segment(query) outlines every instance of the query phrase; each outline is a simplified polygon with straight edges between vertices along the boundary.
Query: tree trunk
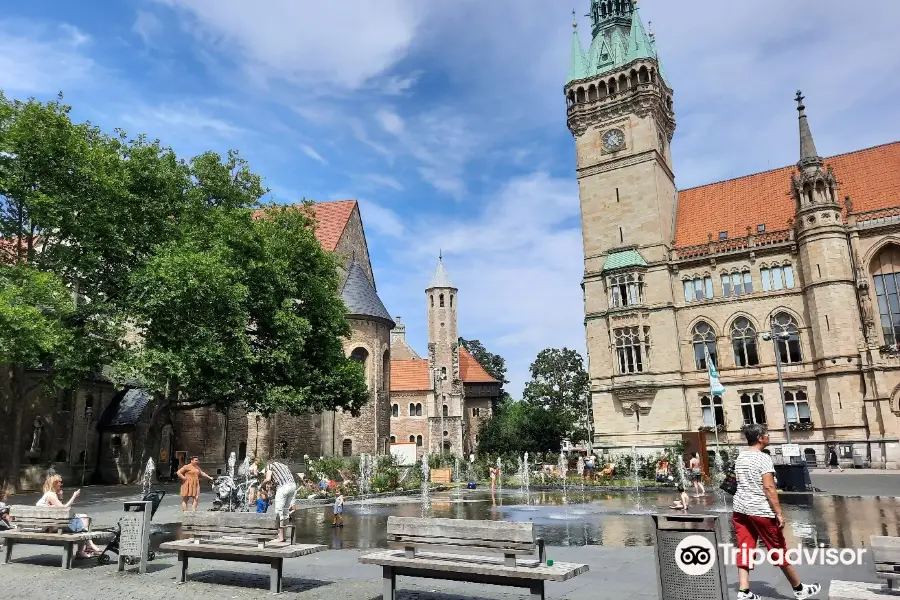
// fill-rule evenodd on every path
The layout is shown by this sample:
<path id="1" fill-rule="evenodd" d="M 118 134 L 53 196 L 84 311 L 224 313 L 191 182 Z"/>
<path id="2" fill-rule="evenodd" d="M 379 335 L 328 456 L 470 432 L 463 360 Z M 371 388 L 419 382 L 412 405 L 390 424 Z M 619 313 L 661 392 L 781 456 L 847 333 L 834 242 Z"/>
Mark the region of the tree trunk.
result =
<path id="1" fill-rule="evenodd" d="M 5 448 L 6 464 L 0 483 L 0 489 L 6 489 L 13 493 L 17 491 L 19 484 L 19 474 L 22 456 L 22 431 L 25 408 L 25 399 L 22 393 L 24 384 L 25 370 L 21 365 L 11 365 L 6 368 L 6 384 L 4 408 L 5 417 L 4 421 L 8 423 L 13 422 L 11 440 Z M 14 419 L 10 418 L 14 412 Z"/>
<path id="2" fill-rule="evenodd" d="M 155 463 L 158 459 L 159 455 L 159 444 L 163 428 L 169 419 L 168 419 L 172 402 L 170 397 L 158 393 L 149 406 L 152 410 L 143 442 L 140 462 L 140 466 L 137 472 L 137 481 L 142 480 L 148 459 L 153 458 Z M 151 475 L 155 478 L 156 474 Z"/>

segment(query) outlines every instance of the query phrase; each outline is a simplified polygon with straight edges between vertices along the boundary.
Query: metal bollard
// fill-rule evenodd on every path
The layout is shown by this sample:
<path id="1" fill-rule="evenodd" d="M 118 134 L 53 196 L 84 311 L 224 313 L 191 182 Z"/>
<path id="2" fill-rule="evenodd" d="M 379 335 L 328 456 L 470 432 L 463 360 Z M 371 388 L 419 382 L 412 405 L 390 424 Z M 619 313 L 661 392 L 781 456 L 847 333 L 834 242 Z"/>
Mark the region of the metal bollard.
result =
<path id="1" fill-rule="evenodd" d="M 728 591 L 725 566 L 721 546 L 723 539 L 718 515 L 684 514 L 656 514 L 652 516 L 654 524 L 654 538 L 659 596 L 660 600 L 728 600 Z"/>

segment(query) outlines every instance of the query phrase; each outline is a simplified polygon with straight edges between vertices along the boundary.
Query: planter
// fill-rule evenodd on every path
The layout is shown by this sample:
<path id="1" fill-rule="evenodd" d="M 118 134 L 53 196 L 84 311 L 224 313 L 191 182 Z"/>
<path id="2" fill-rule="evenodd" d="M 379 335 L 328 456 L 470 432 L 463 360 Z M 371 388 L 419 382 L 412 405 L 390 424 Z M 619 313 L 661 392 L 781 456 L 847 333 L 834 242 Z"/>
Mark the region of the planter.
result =
<path id="1" fill-rule="evenodd" d="M 814 428 L 814 423 L 810 422 L 806 422 L 802 423 L 798 422 L 789 422 L 789 429 L 792 431 L 812 431 Z"/>
<path id="2" fill-rule="evenodd" d="M 719 433 L 723 433 L 727 430 L 724 424 L 719 424 L 714 427 L 712 426 L 700 426 L 698 429 L 699 432 L 711 433 L 715 431 Z"/>

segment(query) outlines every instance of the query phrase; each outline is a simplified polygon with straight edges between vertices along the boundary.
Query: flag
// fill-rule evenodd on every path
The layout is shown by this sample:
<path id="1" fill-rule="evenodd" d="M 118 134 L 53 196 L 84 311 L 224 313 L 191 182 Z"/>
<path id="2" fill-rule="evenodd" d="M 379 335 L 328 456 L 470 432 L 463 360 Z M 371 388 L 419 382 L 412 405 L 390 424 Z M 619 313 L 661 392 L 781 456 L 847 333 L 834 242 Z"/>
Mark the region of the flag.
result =
<path id="1" fill-rule="evenodd" d="M 718 373 L 709 353 L 708 347 L 704 345 L 705 359 L 707 364 L 710 384 L 710 393 L 713 394 L 720 395 L 724 394 L 725 390 L 724 386 L 720 382 Z"/>

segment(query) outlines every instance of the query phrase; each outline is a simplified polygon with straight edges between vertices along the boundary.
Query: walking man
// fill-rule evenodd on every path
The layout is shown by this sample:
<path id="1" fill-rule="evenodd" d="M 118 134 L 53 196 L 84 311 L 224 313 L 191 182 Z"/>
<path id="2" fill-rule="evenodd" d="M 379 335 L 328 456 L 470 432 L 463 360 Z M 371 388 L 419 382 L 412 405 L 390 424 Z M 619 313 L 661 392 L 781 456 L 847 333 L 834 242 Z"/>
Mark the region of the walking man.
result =
<path id="1" fill-rule="evenodd" d="M 752 566 L 750 561 L 760 538 L 768 550 L 781 549 L 781 557 L 775 566 L 779 566 L 793 589 L 795 598 L 802 600 L 816 596 L 822 589 L 818 583 L 802 584 L 793 567 L 785 562 L 786 542 L 783 532 L 785 521 L 779 501 L 774 478 L 775 469 L 770 455 L 762 451 L 769 445 L 769 436 L 765 425 L 755 424 L 744 427 L 744 434 L 749 445 L 738 457 L 735 463 L 735 471 L 738 485 L 734 498 L 732 521 L 736 535 L 738 547 L 737 565 L 739 573 L 738 600 L 760 600 L 760 596 L 750 591 L 750 570 Z"/>

